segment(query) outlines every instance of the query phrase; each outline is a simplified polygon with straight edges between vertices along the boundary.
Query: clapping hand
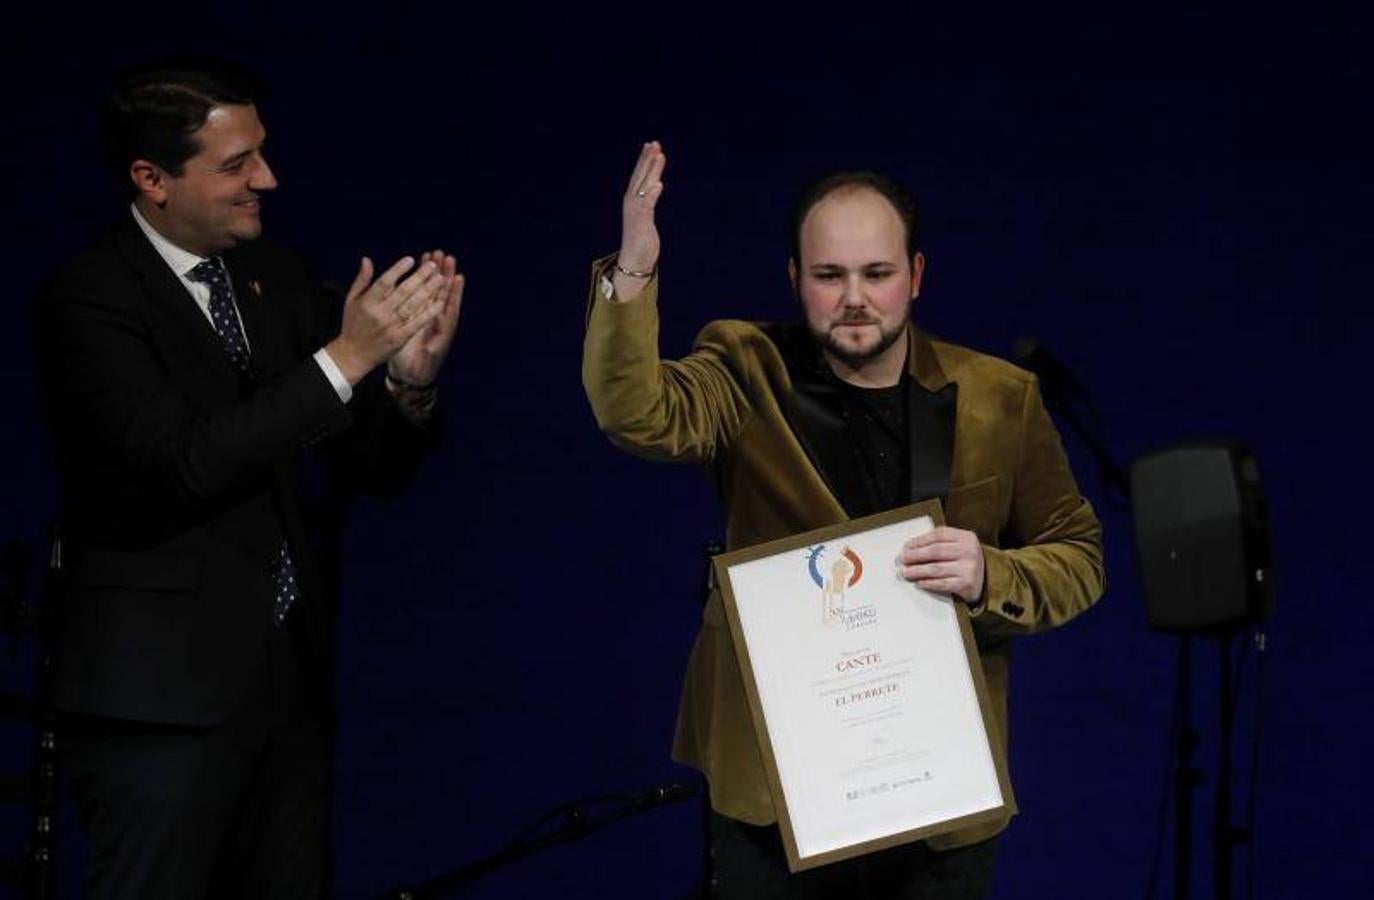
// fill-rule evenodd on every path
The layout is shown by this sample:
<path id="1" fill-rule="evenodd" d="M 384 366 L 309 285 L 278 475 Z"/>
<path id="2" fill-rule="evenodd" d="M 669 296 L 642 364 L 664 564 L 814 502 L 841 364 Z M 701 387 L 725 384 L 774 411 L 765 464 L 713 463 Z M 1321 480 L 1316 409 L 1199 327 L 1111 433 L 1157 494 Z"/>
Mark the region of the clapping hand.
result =
<path id="1" fill-rule="evenodd" d="M 427 386 L 434 382 L 451 346 L 457 325 L 465 281 L 464 276 L 457 272 L 455 258 L 437 249 L 421 255 L 422 266 L 434 266 L 443 281 L 433 301 L 438 311 L 429 317 L 423 327 L 413 333 L 388 361 L 388 373 L 395 379 L 410 385 Z"/>
<path id="2" fill-rule="evenodd" d="M 428 254 L 418 267 L 412 257 L 402 258 L 374 280 L 373 262 L 365 256 L 361 261 L 358 272 L 346 296 L 340 334 L 324 348 L 350 384 L 356 384 L 371 370 L 394 354 L 445 314 L 452 290 L 453 273 L 445 274 L 442 262 L 436 263 Z"/>

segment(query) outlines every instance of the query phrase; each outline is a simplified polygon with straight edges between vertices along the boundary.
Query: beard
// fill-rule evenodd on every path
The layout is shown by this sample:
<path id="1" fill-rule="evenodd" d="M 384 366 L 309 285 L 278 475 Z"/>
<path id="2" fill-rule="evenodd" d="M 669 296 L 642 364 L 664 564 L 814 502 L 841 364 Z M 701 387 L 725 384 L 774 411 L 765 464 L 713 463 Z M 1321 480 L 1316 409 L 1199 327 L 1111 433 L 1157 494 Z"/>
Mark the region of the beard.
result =
<path id="1" fill-rule="evenodd" d="M 871 318 L 846 318 L 824 330 L 812 329 L 812 334 L 817 343 L 825 352 L 841 361 L 850 368 L 856 369 L 887 351 L 902 337 L 906 329 L 906 317 L 894 328 L 884 328 L 881 323 Z M 836 328 L 853 324 L 865 324 L 875 326 L 879 329 L 878 341 L 857 348 L 839 341 L 834 333 Z"/>

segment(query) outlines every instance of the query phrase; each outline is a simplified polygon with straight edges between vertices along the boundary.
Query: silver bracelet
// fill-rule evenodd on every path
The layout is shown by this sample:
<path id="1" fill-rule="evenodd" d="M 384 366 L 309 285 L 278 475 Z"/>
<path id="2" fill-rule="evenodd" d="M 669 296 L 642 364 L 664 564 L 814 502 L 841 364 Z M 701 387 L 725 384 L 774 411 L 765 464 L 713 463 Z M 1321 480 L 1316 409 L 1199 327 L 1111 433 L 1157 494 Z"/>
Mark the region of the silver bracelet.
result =
<path id="1" fill-rule="evenodd" d="M 656 271 L 656 264 L 650 271 L 646 272 L 633 271 L 622 266 L 617 259 L 614 264 L 614 268 L 620 273 L 629 277 L 643 279 L 647 279 L 652 278 Z"/>

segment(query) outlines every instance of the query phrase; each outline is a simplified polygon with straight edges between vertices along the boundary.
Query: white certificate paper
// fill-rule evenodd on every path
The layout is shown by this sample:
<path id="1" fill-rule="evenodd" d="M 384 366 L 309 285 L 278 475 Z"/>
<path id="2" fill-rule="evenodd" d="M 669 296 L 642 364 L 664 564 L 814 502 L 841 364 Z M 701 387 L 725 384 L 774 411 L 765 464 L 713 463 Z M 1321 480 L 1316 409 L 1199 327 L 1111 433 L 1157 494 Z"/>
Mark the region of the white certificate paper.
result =
<path id="1" fill-rule="evenodd" d="M 899 577 L 895 563 L 903 541 L 933 528 L 940 515 L 938 503 L 927 503 L 716 558 L 717 565 L 784 836 L 793 872 L 1003 815 L 1014 806 L 1002 761 L 993 751 L 982 675 L 963 604 L 922 590 Z"/>

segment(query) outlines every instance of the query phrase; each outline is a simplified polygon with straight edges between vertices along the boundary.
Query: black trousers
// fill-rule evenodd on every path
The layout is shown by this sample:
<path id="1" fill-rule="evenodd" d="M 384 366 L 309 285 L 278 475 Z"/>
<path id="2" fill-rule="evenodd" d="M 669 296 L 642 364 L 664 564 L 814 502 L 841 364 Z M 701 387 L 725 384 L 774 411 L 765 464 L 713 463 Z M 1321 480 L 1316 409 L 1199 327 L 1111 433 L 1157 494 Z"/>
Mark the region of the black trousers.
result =
<path id="1" fill-rule="evenodd" d="M 790 875 L 778 826 L 753 826 L 710 812 L 709 827 L 713 866 L 711 896 L 728 900 L 895 900 L 983 900 L 991 888 L 997 838 L 942 853 L 930 849 L 921 841 Z"/>
<path id="2" fill-rule="evenodd" d="M 63 756 L 80 819 L 91 839 L 89 881 L 91 900 L 134 898 L 320 898 L 327 893 L 331 745 L 326 720 L 316 693 L 307 688 L 296 647 L 288 628 L 275 632 L 263 674 L 244 706 L 222 725 L 205 731 L 90 717 L 70 718 L 63 729 Z"/>

